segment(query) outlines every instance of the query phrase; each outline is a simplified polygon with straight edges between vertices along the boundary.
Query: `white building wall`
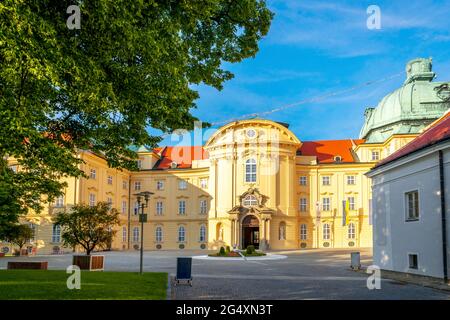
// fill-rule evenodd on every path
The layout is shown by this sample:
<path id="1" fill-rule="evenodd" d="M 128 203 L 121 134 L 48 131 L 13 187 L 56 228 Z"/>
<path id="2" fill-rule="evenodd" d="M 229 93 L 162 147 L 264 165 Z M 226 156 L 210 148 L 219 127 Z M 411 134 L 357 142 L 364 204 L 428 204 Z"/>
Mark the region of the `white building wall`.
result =
<path id="1" fill-rule="evenodd" d="M 443 277 L 443 265 L 442 242 L 440 190 L 438 151 L 416 158 L 414 160 L 389 169 L 375 176 L 373 181 L 374 257 L 374 263 L 382 269 L 438 277 Z M 414 190 L 419 190 L 419 212 L 420 217 L 418 221 L 406 221 L 406 210 L 405 193 Z M 448 145 L 444 152 L 444 171 L 446 186 L 447 219 L 450 218 L 450 197 L 449 193 L 450 175 L 450 149 Z M 408 253 L 418 254 L 418 269 L 409 269 Z M 450 222 L 447 220 L 447 237 L 450 240 Z M 405 160 L 401 159 L 399 163 Z"/>

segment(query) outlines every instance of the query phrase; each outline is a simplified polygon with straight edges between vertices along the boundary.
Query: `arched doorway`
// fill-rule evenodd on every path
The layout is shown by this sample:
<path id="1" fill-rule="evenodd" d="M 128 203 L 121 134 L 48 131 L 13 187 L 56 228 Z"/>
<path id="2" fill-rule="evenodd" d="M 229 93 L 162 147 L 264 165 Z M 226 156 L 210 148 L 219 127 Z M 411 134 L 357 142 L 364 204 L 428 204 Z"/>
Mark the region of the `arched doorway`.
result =
<path id="1" fill-rule="evenodd" d="M 253 215 L 248 215 L 243 219 L 242 224 L 243 249 L 247 248 L 250 244 L 251 245 L 255 246 L 258 250 L 259 246 L 260 239 L 259 226 L 259 221 L 257 217 Z"/>

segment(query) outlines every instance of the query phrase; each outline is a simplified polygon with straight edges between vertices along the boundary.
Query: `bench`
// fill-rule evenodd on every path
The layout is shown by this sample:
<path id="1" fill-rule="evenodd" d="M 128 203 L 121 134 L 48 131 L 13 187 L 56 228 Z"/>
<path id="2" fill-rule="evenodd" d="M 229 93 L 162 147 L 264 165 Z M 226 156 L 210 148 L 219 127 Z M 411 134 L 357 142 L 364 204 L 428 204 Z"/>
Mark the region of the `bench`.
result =
<path id="1" fill-rule="evenodd" d="M 47 261 L 41 262 L 25 262 L 13 261 L 9 261 L 7 265 L 7 269 L 28 269 L 43 270 L 47 270 L 48 266 L 48 262 Z"/>

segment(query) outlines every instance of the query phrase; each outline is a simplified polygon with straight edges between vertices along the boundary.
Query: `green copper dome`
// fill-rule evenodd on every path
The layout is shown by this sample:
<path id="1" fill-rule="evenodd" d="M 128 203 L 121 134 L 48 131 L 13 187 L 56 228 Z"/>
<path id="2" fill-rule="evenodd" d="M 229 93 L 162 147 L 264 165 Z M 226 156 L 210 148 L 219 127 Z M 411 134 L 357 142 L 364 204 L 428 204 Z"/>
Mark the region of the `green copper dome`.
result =
<path id="1" fill-rule="evenodd" d="M 423 128 L 436 119 L 443 115 L 450 107 L 450 82 L 432 82 L 436 75 L 432 70 L 432 59 L 419 58 L 409 62 L 406 67 L 407 78 L 403 86 L 383 98 L 376 108 L 367 108 L 365 112 L 365 122 L 360 134 L 360 138 L 365 138 L 367 143 L 377 143 L 386 141 L 389 137 L 395 134 L 404 134 L 417 133 Z"/>

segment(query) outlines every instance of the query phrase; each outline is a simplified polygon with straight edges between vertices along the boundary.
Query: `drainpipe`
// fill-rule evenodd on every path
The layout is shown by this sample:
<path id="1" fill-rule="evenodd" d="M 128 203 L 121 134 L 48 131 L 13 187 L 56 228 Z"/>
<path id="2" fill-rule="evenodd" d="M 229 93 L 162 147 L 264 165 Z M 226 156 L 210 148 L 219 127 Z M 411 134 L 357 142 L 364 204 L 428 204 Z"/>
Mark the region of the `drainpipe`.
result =
<path id="1" fill-rule="evenodd" d="M 128 191 L 129 189 L 128 196 L 128 222 L 127 239 L 127 246 L 129 251 L 130 249 L 130 240 L 131 222 L 131 183 L 131 174 L 129 175 L 128 186 Z"/>
<path id="2" fill-rule="evenodd" d="M 439 163 L 440 185 L 440 192 L 441 214 L 442 240 L 443 260 L 443 268 L 444 282 L 446 283 L 448 282 L 447 251 L 447 241 L 446 214 L 445 191 L 444 171 L 443 154 L 442 150 L 439 150 Z"/>

